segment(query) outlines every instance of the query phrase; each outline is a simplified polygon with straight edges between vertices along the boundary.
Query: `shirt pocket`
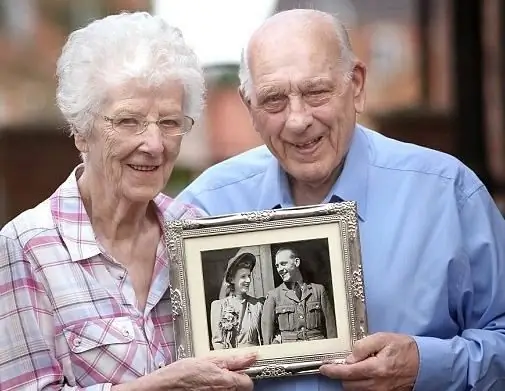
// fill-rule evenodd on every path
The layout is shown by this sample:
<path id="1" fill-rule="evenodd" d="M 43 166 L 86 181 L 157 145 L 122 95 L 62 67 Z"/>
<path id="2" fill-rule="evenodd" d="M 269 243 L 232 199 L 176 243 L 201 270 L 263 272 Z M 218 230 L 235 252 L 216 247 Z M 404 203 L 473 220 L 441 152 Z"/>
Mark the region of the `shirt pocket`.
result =
<path id="1" fill-rule="evenodd" d="M 278 305 L 275 310 L 277 318 L 279 329 L 281 331 L 291 331 L 295 329 L 295 305 Z"/>
<path id="2" fill-rule="evenodd" d="M 322 326 L 322 317 L 323 317 L 321 304 L 318 302 L 308 302 L 307 305 L 307 328 L 310 329 L 320 329 Z"/>
<path id="3" fill-rule="evenodd" d="M 131 344 L 134 340 L 134 328 L 132 320 L 127 317 L 119 317 L 115 318 L 104 318 L 89 320 L 74 324 L 65 328 L 63 333 L 70 350 L 70 358 L 74 375 L 79 386 L 88 386 L 90 381 L 92 382 L 94 378 L 106 378 L 112 381 L 112 377 L 118 368 L 124 365 L 131 369 L 131 358 L 128 359 L 131 348 Z"/>

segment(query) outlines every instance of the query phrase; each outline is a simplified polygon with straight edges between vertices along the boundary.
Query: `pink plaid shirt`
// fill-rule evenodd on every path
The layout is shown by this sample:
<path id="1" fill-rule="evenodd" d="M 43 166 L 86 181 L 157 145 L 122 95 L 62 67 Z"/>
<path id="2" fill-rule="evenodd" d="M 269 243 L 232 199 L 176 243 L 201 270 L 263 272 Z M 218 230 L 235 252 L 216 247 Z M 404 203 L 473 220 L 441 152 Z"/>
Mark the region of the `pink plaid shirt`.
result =
<path id="1" fill-rule="evenodd" d="M 169 260 L 163 241 L 158 244 L 153 279 L 144 313 L 139 312 L 135 305 L 135 296 L 131 281 L 125 269 L 102 250 L 97 242 L 77 187 L 76 172 L 77 168 L 52 196 L 34 208 L 23 213 L 5 226 L 0 232 L 0 390 L 109 390 L 112 385 L 131 381 L 172 362 L 175 358 L 171 307 L 167 290 L 169 283 Z M 202 214 L 198 209 L 183 205 L 177 205 L 167 196 L 160 194 L 154 199 L 160 220 L 198 217 Z"/>

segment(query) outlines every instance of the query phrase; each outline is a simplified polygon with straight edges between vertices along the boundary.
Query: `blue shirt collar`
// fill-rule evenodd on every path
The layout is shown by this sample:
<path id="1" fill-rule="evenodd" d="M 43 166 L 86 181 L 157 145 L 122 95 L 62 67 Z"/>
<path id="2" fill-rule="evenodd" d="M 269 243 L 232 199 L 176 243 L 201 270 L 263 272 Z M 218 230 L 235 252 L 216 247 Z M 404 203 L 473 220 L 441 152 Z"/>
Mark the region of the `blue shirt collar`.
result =
<path id="1" fill-rule="evenodd" d="M 358 213 L 361 220 L 365 221 L 366 214 L 368 179 L 369 154 L 367 137 L 358 125 L 355 130 L 347 156 L 341 174 L 322 203 L 345 201 L 357 201 Z M 293 201 L 290 192 L 286 173 L 283 170 L 276 159 L 272 159 L 271 163 L 268 167 L 265 173 L 264 180 L 266 185 L 262 186 L 262 190 L 258 199 L 258 210 L 293 206 Z"/>

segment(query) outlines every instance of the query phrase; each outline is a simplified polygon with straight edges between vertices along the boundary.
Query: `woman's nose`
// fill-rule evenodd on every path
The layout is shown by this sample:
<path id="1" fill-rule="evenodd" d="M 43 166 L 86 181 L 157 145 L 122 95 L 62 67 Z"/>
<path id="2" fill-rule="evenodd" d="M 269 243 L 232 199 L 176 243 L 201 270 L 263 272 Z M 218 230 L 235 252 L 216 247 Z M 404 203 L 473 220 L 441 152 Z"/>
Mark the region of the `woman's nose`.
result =
<path id="1" fill-rule="evenodd" d="M 156 124 L 150 124 L 147 128 L 143 134 L 144 138 L 142 146 L 140 148 L 142 151 L 148 153 L 153 156 L 162 154 L 164 150 L 163 138 L 161 132 Z"/>

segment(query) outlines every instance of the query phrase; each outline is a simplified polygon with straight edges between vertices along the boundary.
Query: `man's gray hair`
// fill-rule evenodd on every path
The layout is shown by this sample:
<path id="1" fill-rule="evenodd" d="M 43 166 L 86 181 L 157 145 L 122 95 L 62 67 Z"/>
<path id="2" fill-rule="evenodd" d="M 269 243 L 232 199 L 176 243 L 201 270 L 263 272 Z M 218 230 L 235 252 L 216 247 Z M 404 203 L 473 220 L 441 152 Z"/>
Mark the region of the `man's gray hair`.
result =
<path id="1" fill-rule="evenodd" d="M 340 62 L 344 65 L 351 65 L 356 59 L 347 30 L 342 21 L 335 15 L 324 13 L 325 14 L 332 17 L 335 28 L 336 37 L 339 44 Z M 252 92 L 252 81 L 248 57 L 248 44 L 243 50 L 242 49 L 239 70 L 240 89 L 245 98 L 250 99 Z M 323 13 L 322 11 L 310 10 L 313 11 Z"/>
<path id="2" fill-rule="evenodd" d="M 171 26 L 159 16 L 153 16 L 146 12 L 122 13 L 94 21 L 85 27 L 71 33 L 58 60 L 56 76 L 58 80 L 56 102 L 64 117 L 70 125 L 72 134 L 79 134 L 86 136 L 93 126 L 94 113 L 99 112 L 110 88 L 122 85 L 131 80 L 138 81 L 143 87 L 157 87 L 172 79 L 179 80 L 185 88 L 183 108 L 185 114 L 196 120 L 201 115 L 205 90 L 203 71 L 195 54 L 187 45 L 179 29 Z"/>

